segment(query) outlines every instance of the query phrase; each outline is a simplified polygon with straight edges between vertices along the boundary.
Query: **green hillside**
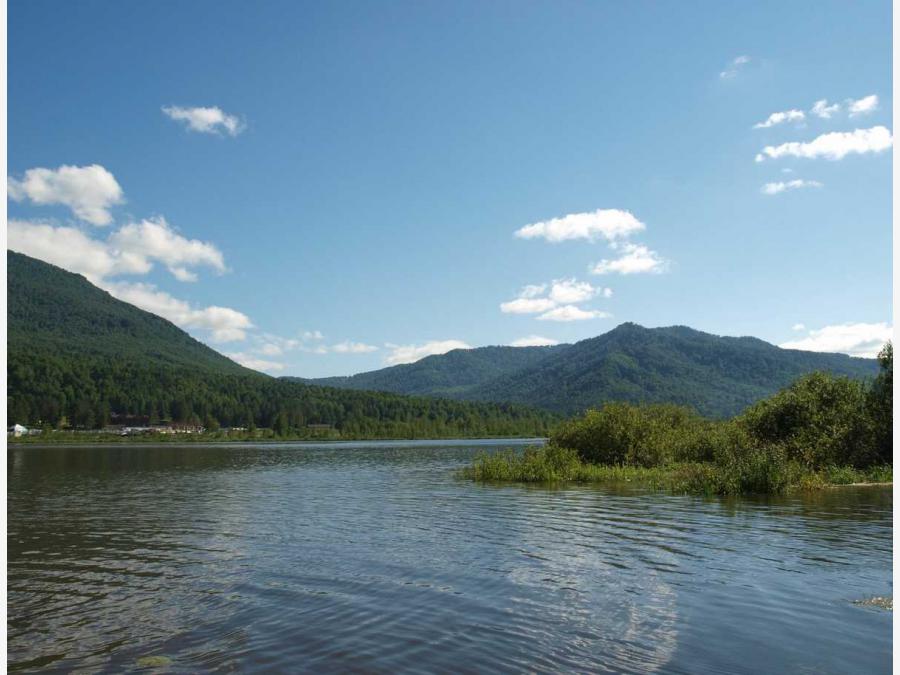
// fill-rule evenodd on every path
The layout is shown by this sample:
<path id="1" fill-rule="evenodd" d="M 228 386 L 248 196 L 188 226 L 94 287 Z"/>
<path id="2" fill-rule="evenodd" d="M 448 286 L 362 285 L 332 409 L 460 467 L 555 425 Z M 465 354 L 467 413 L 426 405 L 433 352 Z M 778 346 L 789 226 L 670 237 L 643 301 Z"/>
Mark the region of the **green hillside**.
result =
<path id="1" fill-rule="evenodd" d="M 277 379 L 246 369 L 205 346 L 166 320 L 116 299 L 78 275 L 8 250 L 8 415 L 11 423 L 60 425 L 64 423 L 83 428 L 95 428 L 108 422 L 113 414 L 148 416 L 151 422 L 166 420 L 228 426 L 256 426 L 301 431 L 309 424 L 331 424 L 344 436 L 393 437 L 427 437 L 544 434 L 554 418 L 549 414 L 514 405 L 455 401 L 336 389 Z"/>
<path id="2" fill-rule="evenodd" d="M 845 355 L 785 350 L 753 337 L 720 337 L 681 326 L 648 329 L 628 322 L 603 335 L 566 346 L 530 348 L 491 347 L 468 350 L 457 350 L 412 364 L 383 369 L 346 378 L 330 378 L 314 382 L 349 388 L 365 388 L 420 395 L 441 395 L 470 400 L 515 402 L 564 414 L 574 414 L 606 401 L 667 402 L 689 405 L 706 416 L 727 417 L 772 394 L 800 376 L 817 370 L 858 378 L 872 378 L 878 371 L 876 360 L 853 358 Z"/>
<path id="3" fill-rule="evenodd" d="M 648 329 L 629 322 L 603 335 L 576 343 L 566 350 L 549 356 L 531 368 L 485 383 L 467 394 L 469 398 L 480 400 L 501 400 L 529 404 L 566 414 L 577 413 L 606 401 L 667 402 L 688 405 L 707 416 L 724 417 L 736 414 L 755 402 L 776 392 L 804 374 L 819 370 L 857 378 L 874 378 L 878 371 L 876 360 L 852 358 L 845 355 L 785 350 L 753 337 L 720 337 L 681 326 Z"/>
<path id="4" fill-rule="evenodd" d="M 429 356 L 411 364 L 405 364 L 345 377 L 334 377 L 306 381 L 310 383 L 351 389 L 384 391 L 416 395 L 459 397 L 464 398 L 468 392 L 486 382 L 534 366 L 550 355 L 565 349 L 568 345 L 529 347 L 518 348 L 497 346 L 454 350 L 441 355 Z"/>

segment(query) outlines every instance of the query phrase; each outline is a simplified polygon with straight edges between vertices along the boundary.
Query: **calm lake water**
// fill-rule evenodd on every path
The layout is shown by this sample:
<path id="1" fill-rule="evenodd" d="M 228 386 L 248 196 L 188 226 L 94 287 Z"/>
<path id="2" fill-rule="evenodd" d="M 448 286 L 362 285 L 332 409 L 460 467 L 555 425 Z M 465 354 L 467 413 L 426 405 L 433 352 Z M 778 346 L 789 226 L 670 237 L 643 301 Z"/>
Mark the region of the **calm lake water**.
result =
<path id="1" fill-rule="evenodd" d="M 507 441 L 463 442 L 65 448 L 8 449 L 8 666 L 15 670 L 118 672 L 141 667 L 152 655 L 173 672 L 287 671 L 458 672 L 876 673 L 890 671 L 891 612 L 852 603 L 875 595 L 891 596 L 892 491 L 882 488 L 842 488 L 800 498 L 722 500 L 680 497 L 623 489 L 487 486 L 456 480 L 453 473 L 479 449 L 512 445 Z"/>

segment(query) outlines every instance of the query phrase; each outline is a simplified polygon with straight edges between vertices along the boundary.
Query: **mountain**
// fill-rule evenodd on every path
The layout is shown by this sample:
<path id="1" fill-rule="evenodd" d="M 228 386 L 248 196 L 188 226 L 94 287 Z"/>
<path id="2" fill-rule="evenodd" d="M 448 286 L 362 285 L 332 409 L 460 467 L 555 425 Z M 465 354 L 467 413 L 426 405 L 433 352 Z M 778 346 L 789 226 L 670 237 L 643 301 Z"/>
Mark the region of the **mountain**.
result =
<path id="1" fill-rule="evenodd" d="M 856 378 L 874 377 L 879 369 L 875 360 L 842 355 L 782 349 L 753 337 L 720 337 L 682 326 L 649 329 L 628 322 L 600 336 L 553 348 L 541 348 L 518 359 L 516 353 L 526 348 L 496 347 L 468 350 L 456 350 L 445 355 L 429 357 L 427 366 L 397 366 L 347 378 L 331 378 L 328 382 L 334 386 L 383 388 L 398 393 L 441 394 L 469 400 L 512 402 L 570 415 L 612 399 L 634 402 L 672 402 L 690 406 L 710 417 L 726 417 L 736 414 L 755 401 L 770 395 L 805 373 L 821 370 Z M 500 373 L 478 368 L 484 354 L 504 363 Z M 459 380 L 451 379 L 458 370 Z"/>
<path id="2" fill-rule="evenodd" d="M 682 326 L 649 329 L 632 323 L 626 323 L 603 335 L 578 342 L 565 351 L 551 355 L 532 367 L 486 382 L 470 391 L 467 396 L 474 400 L 501 400 L 528 404 L 570 415 L 607 400 L 669 402 L 692 406 L 702 414 L 715 417 L 732 416 L 758 400 L 772 394 L 804 374 L 819 370 L 856 378 L 874 377 L 879 370 L 875 359 L 852 358 L 847 355 L 786 350 L 752 337 L 720 337 Z"/>
<path id="3" fill-rule="evenodd" d="M 550 355 L 566 349 L 568 345 L 519 348 L 494 346 L 469 349 L 456 349 L 441 355 L 428 356 L 414 363 L 400 365 L 350 376 L 322 378 L 302 381 L 319 385 L 361 390 L 373 390 L 418 395 L 466 398 L 468 393 L 482 384 L 536 365 Z"/>
<path id="4" fill-rule="evenodd" d="M 308 424 L 331 424 L 341 436 L 392 437 L 434 437 L 491 435 L 543 435 L 555 418 L 550 414 L 516 405 L 457 401 L 323 387 L 275 378 L 244 368 L 189 336 L 170 322 L 112 297 L 83 277 L 9 250 L 7 254 L 8 382 L 8 415 L 10 422 L 57 425 L 64 423 L 91 429 L 107 423 L 113 414 L 145 417 L 149 422 L 167 420 L 229 426 L 259 426 L 304 432 Z"/>
<path id="5" fill-rule="evenodd" d="M 15 354 L 41 352 L 91 359 L 126 359 L 147 366 L 177 367 L 219 373 L 246 375 L 258 374 L 243 367 L 196 340 L 167 320 L 116 299 L 81 276 L 18 253 L 7 251 L 8 351 Z"/>

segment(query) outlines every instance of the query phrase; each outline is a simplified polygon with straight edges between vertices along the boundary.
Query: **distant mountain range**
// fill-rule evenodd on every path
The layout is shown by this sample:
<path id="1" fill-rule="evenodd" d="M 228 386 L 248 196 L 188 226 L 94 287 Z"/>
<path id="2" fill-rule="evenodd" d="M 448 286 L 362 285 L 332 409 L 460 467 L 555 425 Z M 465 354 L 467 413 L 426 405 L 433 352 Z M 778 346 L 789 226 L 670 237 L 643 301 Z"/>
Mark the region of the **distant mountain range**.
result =
<path id="1" fill-rule="evenodd" d="M 487 347 L 455 351 L 358 375 L 307 380 L 271 377 L 245 368 L 199 342 L 168 321 L 116 299 L 82 277 L 20 254 L 8 252 L 8 408 L 11 421 L 66 421 L 81 426 L 97 425 L 115 413 L 236 425 L 304 427 L 309 424 L 331 424 L 356 435 L 459 435 L 543 432 L 557 414 L 570 415 L 611 400 L 669 402 L 690 405 L 707 416 L 728 417 L 806 373 L 821 370 L 857 378 L 875 377 L 876 360 L 783 349 L 751 337 L 719 337 L 681 326 L 649 329 L 628 322 L 602 335 L 572 344 L 549 347 Z"/>
<path id="2" fill-rule="evenodd" d="M 391 393 L 354 391 L 287 381 L 247 369 L 196 340 L 170 322 L 112 297 L 83 277 L 38 260 L 8 250 L 7 255 L 8 340 L 7 345 L 7 399 L 9 423 L 67 425 L 92 429 L 110 422 L 113 415 L 139 416 L 151 423 L 163 420 L 206 425 L 271 427 L 295 435 L 324 426 L 341 437 L 411 438 L 494 435 L 543 435 L 556 418 L 549 413 L 515 405 L 412 397 Z"/>
<path id="3" fill-rule="evenodd" d="M 304 380 L 311 383 L 354 389 L 378 390 L 483 401 L 503 401 L 538 407 L 568 416 L 610 400 L 677 403 L 692 406 L 704 415 L 715 417 L 732 416 L 757 400 L 770 395 L 803 374 L 819 370 L 856 378 L 874 377 L 879 369 L 874 359 L 852 358 L 846 355 L 783 349 L 753 337 L 721 337 L 684 327 L 647 328 L 628 322 L 602 335 L 572 344 L 549 347 L 488 347 L 453 351 L 415 362 L 351 376 Z"/>

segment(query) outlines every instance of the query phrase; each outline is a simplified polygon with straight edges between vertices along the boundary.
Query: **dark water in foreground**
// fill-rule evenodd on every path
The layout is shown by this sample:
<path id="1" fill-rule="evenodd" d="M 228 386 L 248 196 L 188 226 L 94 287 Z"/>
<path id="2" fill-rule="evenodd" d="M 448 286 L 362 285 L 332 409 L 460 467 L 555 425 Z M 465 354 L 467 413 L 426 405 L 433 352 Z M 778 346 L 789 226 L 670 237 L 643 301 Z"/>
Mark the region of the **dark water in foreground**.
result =
<path id="1" fill-rule="evenodd" d="M 50 448 L 8 449 L 8 662 L 10 669 L 110 671 L 133 669 L 147 656 L 163 656 L 170 671 L 583 672 L 728 672 L 889 673 L 892 613 L 851 603 L 875 595 L 891 595 L 891 491 L 883 488 L 845 488 L 796 499 L 709 500 L 611 489 L 483 486 L 453 479 L 453 470 L 466 463 L 478 443 L 327 445 Z"/>

